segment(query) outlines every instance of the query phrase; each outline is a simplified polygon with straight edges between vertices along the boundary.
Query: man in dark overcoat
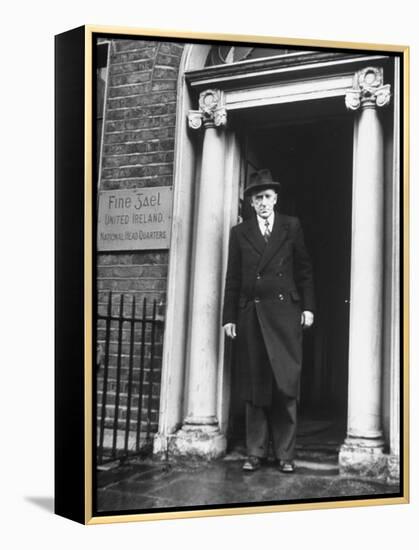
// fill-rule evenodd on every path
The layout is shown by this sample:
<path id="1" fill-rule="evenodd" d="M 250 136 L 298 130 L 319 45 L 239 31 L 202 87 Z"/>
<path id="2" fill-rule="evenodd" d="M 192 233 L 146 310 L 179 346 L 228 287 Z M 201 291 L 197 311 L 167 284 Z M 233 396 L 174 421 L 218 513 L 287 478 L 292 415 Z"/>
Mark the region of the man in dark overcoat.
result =
<path id="1" fill-rule="evenodd" d="M 298 218 L 280 214 L 274 210 L 278 200 L 279 183 L 273 181 L 269 170 L 264 169 L 253 175 L 245 192 L 255 213 L 251 218 L 233 227 L 230 236 L 223 314 L 224 333 L 231 338 L 237 338 L 239 364 L 238 369 L 245 381 L 247 459 L 243 466 L 243 470 L 252 471 L 258 469 L 267 455 L 270 435 L 280 470 L 284 472 L 293 472 L 297 424 L 297 404 L 299 396 L 302 359 L 302 328 L 312 326 L 314 315 L 314 294 L 311 262 L 305 246 L 302 229 Z"/>

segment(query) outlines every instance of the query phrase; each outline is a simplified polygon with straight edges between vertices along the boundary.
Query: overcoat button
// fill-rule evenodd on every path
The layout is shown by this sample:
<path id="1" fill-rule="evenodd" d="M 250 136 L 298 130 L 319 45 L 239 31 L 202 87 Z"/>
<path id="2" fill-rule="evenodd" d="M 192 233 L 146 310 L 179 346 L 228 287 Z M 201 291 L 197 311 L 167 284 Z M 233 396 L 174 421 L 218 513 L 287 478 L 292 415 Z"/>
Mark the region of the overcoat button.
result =
<path id="1" fill-rule="evenodd" d="M 283 301 L 284 299 L 284 295 L 280 293 L 278 296 L 279 300 Z"/>
<path id="2" fill-rule="evenodd" d="M 261 275 L 259 273 L 256 275 L 256 279 L 259 279 L 257 280 L 261 279 Z"/>
<path id="3" fill-rule="evenodd" d="M 279 277 L 283 277 L 283 273 L 281 272 L 278 273 Z"/>
<path id="4" fill-rule="evenodd" d="M 261 302 L 260 301 L 260 299 L 258 298 L 254 298 L 254 302 L 257 303 Z"/>

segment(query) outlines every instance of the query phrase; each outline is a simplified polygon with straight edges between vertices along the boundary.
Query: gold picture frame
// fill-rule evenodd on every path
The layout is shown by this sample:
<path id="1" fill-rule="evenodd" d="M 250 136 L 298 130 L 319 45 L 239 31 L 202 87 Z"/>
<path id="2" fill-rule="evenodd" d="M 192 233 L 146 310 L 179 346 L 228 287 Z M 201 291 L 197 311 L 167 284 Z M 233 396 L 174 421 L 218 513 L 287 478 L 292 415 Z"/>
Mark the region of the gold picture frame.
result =
<path id="1" fill-rule="evenodd" d="M 85 524 L 409 503 L 409 47 L 390 45 L 86 25 L 56 36 L 56 513 Z M 128 268 L 111 261 L 100 266 L 115 275 L 98 277 L 98 253 L 104 258 L 164 251 L 168 272 L 150 269 L 144 280 L 161 280 L 164 306 L 156 305 L 153 320 L 166 319 L 159 374 L 164 378 L 154 385 L 149 381 L 149 403 L 159 390 L 156 415 L 149 404 L 147 440 L 151 438 L 155 457 L 167 463 L 203 459 L 203 467 L 226 452 L 216 442 L 208 453 L 195 442 L 184 453 L 174 437 L 189 409 L 187 383 L 191 309 L 189 284 L 194 274 L 192 234 L 198 215 L 197 195 L 192 191 L 195 179 L 200 182 L 203 159 L 202 147 L 206 108 L 210 110 L 215 131 L 230 118 L 238 136 L 223 137 L 223 172 L 219 181 L 232 181 L 231 191 L 222 200 L 219 271 L 224 273 L 229 230 L 235 219 L 247 176 L 256 159 L 273 159 L 273 153 L 263 155 L 245 128 L 251 127 L 261 140 L 262 131 L 276 137 L 284 149 L 288 138 L 279 136 L 273 116 L 291 128 L 294 141 L 303 135 L 294 125 L 313 120 L 318 132 L 325 119 L 331 121 L 326 131 L 334 131 L 346 166 L 351 165 L 349 202 L 343 204 L 341 212 L 347 223 L 346 257 L 352 251 L 352 262 L 342 260 L 346 270 L 345 285 L 353 289 L 345 301 L 344 289 L 337 288 L 333 299 L 339 300 L 340 319 L 346 319 L 341 346 L 330 361 L 351 356 L 352 365 L 373 352 L 363 349 L 351 317 L 360 323 L 366 312 L 359 305 L 363 295 L 368 301 L 373 291 L 367 283 L 375 280 L 380 293 L 371 299 L 382 317 L 376 333 L 371 320 L 362 327 L 378 340 L 379 358 L 365 380 L 366 390 L 376 401 L 364 407 L 347 394 L 361 392 L 360 370 L 349 366 L 349 358 L 332 379 L 329 366 L 326 376 L 327 392 L 313 397 L 313 406 L 333 391 L 344 397 L 345 438 L 341 440 L 337 478 L 344 480 L 377 480 L 394 488 L 387 493 L 331 494 L 329 497 L 304 496 L 281 500 L 160 504 L 168 501 L 156 499 L 156 504 L 139 509 L 109 504 L 98 511 L 98 440 L 103 451 L 108 425 L 98 425 L 111 402 L 102 404 L 107 390 L 97 353 L 110 357 L 105 343 L 98 352 L 98 311 L 107 305 L 97 298 L 101 289 L 136 295 L 138 266 Z M 105 193 L 113 190 L 112 200 L 122 200 L 119 218 L 109 224 L 135 220 L 132 201 L 146 199 L 156 216 L 161 215 L 161 230 L 153 225 L 137 237 L 133 228 L 129 238 L 145 242 L 133 244 L 126 239 L 98 232 L 103 216 L 110 215 L 111 201 Z M 111 48 L 116 56 L 113 62 L 122 69 L 111 76 L 123 95 L 110 95 L 109 74 L 105 77 L 104 112 L 112 101 L 115 118 L 98 122 L 98 44 L 106 44 L 106 64 L 111 63 Z M 210 376 L 220 437 L 225 439 L 232 405 L 231 372 Z M 135 96 L 159 93 L 162 106 L 167 100 L 173 106 L 142 127 Z M 151 56 L 141 61 L 117 44 L 149 41 L 158 45 L 176 44 L 178 52 L 163 49 L 161 65 Z M 367 179 L 380 181 L 375 190 L 364 196 L 379 228 L 359 239 L 359 231 L 365 231 L 363 196 L 353 190 L 362 184 L 361 169 Z M 381 122 L 380 162 L 362 154 L 376 147 L 374 129 L 360 113 L 389 109 Z M 137 136 L 149 132 L 150 141 L 171 140 L 171 151 L 135 148 L 126 145 L 142 141 Z M 308 221 L 314 195 L 310 195 L 304 208 L 298 192 L 312 192 L 307 188 L 289 192 L 288 201 L 294 212 L 298 205 Z M 368 241 L 381 263 L 373 274 L 363 263 L 362 241 Z M 218 343 L 217 365 L 231 361 L 232 348 Z M 118 446 L 121 419 L 114 401 L 113 450 Z M 109 335 L 114 329 L 115 294 L 109 294 Z M 119 373 L 108 394 L 119 400 Z M 148 80 L 150 71 L 162 70 L 159 84 Z M 359 456 L 364 451 L 376 457 L 367 466 Z M 106 133 L 108 158 L 103 166 L 103 142 Z M 359 282 L 364 278 L 368 289 L 357 294 Z M 107 187 L 97 189 L 98 182 L 106 173 Z M 380 415 L 364 429 L 362 419 Z M 127 97 L 133 98 L 130 110 L 123 111 Z M 162 189 L 158 199 L 148 191 L 154 188 Z M 344 134 L 351 135 L 351 145 L 346 150 Z M 127 448 L 131 430 L 130 418 L 124 447 Z M 161 198 L 165 211 L 153 210 Z M 286 159 L 292 147 L 276 154 Z M 121 283 L 117 270 L 129 273 Z M 279 50 L 266 56 L 256 50 Z M 321 384 L 319 375 L 306 382 Z M 216 321 L 221 301 L 212 315 Z M 121 455 L 111 456 L 117 466 Z M 170 63 L 177 56 L 176 71 Z M 126 317 L 123 302 L 121 319 Z M 149 168 L 159 163 L 159 171 Z M 141 425 L 141 405 L 137 424 Z"/>

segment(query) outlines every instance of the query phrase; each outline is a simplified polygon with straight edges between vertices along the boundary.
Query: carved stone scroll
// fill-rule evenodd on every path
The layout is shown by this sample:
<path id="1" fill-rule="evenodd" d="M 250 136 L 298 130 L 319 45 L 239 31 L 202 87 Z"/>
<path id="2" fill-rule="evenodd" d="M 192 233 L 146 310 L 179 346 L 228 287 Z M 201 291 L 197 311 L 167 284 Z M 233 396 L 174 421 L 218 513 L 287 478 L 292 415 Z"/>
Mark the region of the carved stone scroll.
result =
<path id="1" fill-rule="evenodd" d="M 386 105 L 390 102 L 391 94 L 391 86 L 383 84 L 383 68 L 368 67 L 354 74 L 354 83 L 353 88 L 346 93 L 345 100 L 346 107 L 351 110 L 356 110 L 361 107 L 381 107 Z"/>
<path id="2" fill-rule="evenodd" d="M 217 126 L 215 127 L 225 126 L 227 121 L 227 112 L 222 103 L 223 99 L 222 94 L 220 90 L 206 90 L 200 94 L 199 101 L 199 110 L 191 110 L 188 114 L 188 123 L 190 128 L 195 129 L 199 129 L 204 123 L 204 126 Z"/>

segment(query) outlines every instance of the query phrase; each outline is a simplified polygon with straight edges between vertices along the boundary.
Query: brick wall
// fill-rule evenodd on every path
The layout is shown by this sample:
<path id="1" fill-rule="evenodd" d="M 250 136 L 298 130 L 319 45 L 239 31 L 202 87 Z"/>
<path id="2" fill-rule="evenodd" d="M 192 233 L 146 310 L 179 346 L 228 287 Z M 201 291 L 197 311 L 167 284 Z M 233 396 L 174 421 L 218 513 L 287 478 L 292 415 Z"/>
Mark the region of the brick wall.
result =
<path id="1" fill-rule="evenodd" d="M 173 164 L 176 115 L 176 92 L 179 66 L 184 46 L 176 43 L 141 40 L 125 40 L 117 39 L 110 42 L 108 81 L 104 113 L 104 131 L 100 180 L 100 189 L 118 189 L 165 186 L 173 185 Z M 130 311 L 132 297 L 136 298 L 138 316 L 142 314 L 143 299 L 147 299 L 147 315 L 151 316 L 153 301 L 157 301 L 157 312 L 160 318 L 164 318 L 165 309 L 168 260 L 168 250 L 151 251 L 99 253 L 97 260 L 98 313 L 104 313 L 108 294 L 112 290 L 115 314 L 121 292 L 125 295 L 126 312 Z M 145 391 L 148 395 L 148 384 L 152 383 L 152 430 L 157 429 L 163 331 L 158 332 L 154 368 L 153 383 L 148 379 L 148 349 L 146 348 Z M 108 425 L 113 415 L 116 368 L 116 330 L 112 330 L 109 362 L 111 366 L 107 412 Z M 122 378 L 121 387 L 125 392 L 127 375 L 127 354 L 124 348 L 121 374 Z M 100 320 L 98 330 L 98 343 L 103 351 L 104 342 L 104 323 Z M 103 366 L 99 369 L 98 392 L 98 407 L 100 412 Z M 126 397 L 122 396 L 119 407 L 121 421 L 126 417 Z M 135 367 L 138 371 L 139 358 L 136 350 Z M 137 340 L 141 336 L 137 330 Z"/>

